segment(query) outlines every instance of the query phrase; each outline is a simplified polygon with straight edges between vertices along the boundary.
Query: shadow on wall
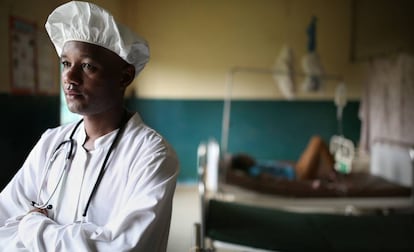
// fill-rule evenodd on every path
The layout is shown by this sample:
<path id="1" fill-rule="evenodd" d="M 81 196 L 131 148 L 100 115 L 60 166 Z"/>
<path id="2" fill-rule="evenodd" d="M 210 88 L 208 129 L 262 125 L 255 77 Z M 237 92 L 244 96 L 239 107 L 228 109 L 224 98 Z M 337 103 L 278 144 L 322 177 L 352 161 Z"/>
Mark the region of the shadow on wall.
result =
<path id="1" fill-rule="evenodd" d="M 32 148 L 47 128 L 55 127 L 59 125 L 59 97 L 51 96 L 15 96 L 2 94 L 0 97 L 0 108 L 3 119 L 0 125 L 0 152 L 2 156 L 2 175 L 0 181 L 0 186 L 1 190 L 6 185 L 21 166 Z"/>

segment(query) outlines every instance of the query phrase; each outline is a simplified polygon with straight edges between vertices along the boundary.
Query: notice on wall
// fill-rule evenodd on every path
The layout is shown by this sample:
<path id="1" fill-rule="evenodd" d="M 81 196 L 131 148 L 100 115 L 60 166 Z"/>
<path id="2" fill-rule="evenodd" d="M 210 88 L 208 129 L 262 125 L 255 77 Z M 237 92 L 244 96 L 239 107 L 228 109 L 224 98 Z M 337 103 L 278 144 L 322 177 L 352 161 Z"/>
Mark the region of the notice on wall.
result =
<path id="1" fill-rule="evenodd" d="M 10 55 L 11 65 L 10 63 L 11 71 L 11 89 L 12 93 L 35 93 L 37 86 L 37 67 L 36 63 L 37 41 L 36 25 L 28 21 L 15 17 L 10 17 Z"/>
<path id="2" fill-rule="evenodd" d="M 37 55 L 38 77 L 38 81 L 37 92 L 40 94 L 58 94 L 59 90 L 58 84 L 60 80 L 56 80 L 56 77 L 59 70 L 56 64 L 57 57 L 53 47 L 46 32 L 38 32 L 37 37 L 37 47 L 38 51 Z"/>

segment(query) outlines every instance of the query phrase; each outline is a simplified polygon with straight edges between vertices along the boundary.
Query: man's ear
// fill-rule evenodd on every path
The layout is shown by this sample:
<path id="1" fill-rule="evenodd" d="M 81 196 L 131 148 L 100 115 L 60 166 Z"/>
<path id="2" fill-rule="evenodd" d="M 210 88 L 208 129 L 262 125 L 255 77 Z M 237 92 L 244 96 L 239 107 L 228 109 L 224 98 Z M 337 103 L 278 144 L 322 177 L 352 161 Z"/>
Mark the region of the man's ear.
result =
<path id="1" fill-rule="evenodd" d="M 121 86 L 125 88 L 129 85 L 131 84 L 135 77 L 135 67 L 133 66 L 134 65 L 128 64 L 122 69 Z"/>

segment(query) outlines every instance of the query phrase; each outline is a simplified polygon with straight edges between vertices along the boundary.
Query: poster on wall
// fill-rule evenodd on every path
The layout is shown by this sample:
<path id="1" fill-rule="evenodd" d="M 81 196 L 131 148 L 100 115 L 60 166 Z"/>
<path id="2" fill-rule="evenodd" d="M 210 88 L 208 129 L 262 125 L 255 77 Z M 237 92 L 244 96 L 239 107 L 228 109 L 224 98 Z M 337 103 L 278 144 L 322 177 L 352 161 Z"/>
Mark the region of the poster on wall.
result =
<path id="1" fill-rule="evenodd" d="M 30 94 L 35 92 L 37 87 L 36 44 L 36 25 L 33 23 L 17 17 L 10 17 L 10 58 L 11 62 L 10 66 L 11 72 L 11 89 L 12 93 L 28 93 Z"/>
<path id="2" fill-rule="evenodd" d="M 59 70 L 56 64 L 57 58 L 55 53 L 54 48 L 45 32 L 37 32 L 37 67 L 38 71 L 37 86 L 37 94 L 44 94 L 55 95 L 59 93 L 59 89 L 58 85 L 59 81 L 56 77 L 58 74 Z"/>

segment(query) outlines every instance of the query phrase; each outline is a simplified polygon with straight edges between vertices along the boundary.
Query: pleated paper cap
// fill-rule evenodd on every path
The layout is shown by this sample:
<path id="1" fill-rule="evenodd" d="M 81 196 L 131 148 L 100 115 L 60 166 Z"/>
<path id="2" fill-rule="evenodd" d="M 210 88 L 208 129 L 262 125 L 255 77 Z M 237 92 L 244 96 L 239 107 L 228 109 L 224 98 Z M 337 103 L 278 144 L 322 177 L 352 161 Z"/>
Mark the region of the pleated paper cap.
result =
<path id="1" fill-rule="evenodd" d="M 111 13 L 104 9 L 92 3 L 77 1 L 71 1 L 56 8 L 48 17 L 45 27 L 54 46 L 59 56 L 61 55 L 64 44 L 68 41 L 80 41 L 98 45 L 112 51 L 118 55 L 124 60 L 135 67 L 135 76 L 142 70 L 149 59 L 149 48 L 147 42 L 140 36 L 121 24 L 116 22 Z"/>

